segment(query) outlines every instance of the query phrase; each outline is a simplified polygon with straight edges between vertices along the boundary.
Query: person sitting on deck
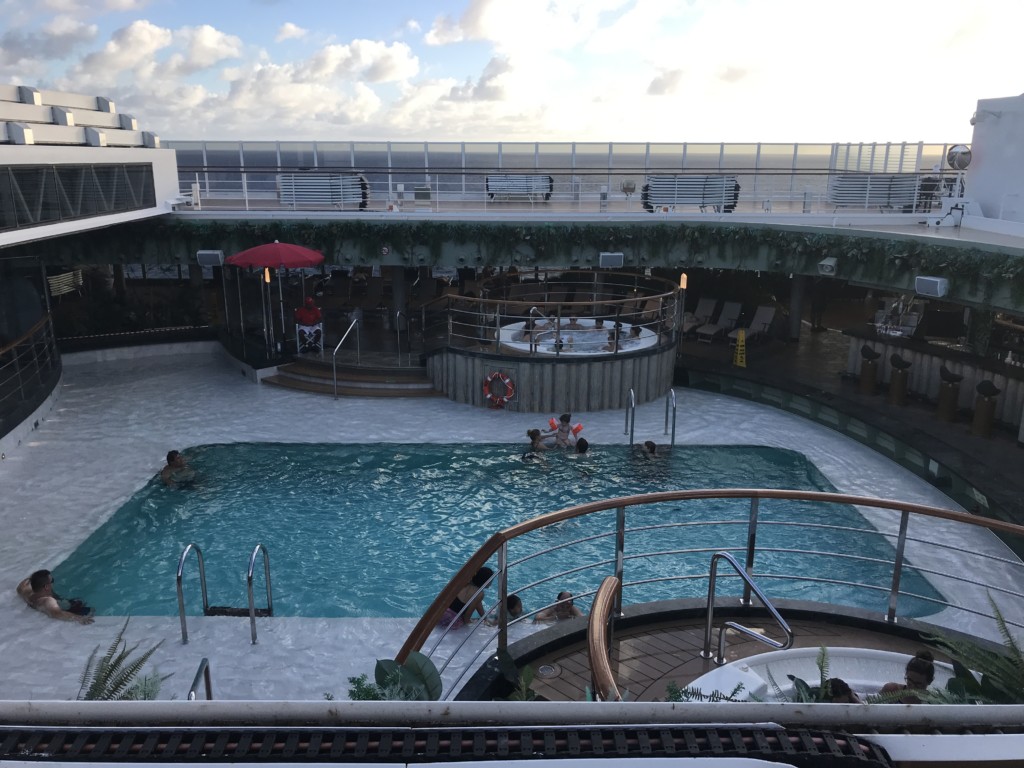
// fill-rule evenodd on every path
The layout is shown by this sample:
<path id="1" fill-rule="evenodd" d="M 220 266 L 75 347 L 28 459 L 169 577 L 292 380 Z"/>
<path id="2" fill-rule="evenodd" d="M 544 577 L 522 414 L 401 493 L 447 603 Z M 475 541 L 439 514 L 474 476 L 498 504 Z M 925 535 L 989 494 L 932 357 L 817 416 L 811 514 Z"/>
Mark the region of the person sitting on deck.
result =
<path id="1" fill-rule="evenodd" d="M 59 597 L 53 592 L 54 581 L 50 570 L 38 570 L 17 585 L 17 592 L 29 606 L 44 613 L 52 618 L 84 624 L 91 624 L 94 620 L 89 609 L 79 600 L 69 600 L 69 611 L 62 608 Z"/>
<path id="2" fill-rule="evenodd" d="M 294 313 L 294 318 L 297 325 L 299 352 L 305 352 L 320 349 L 322 332 L 322 315 L 320 309 L 315 304 L 313 297 L 307 297 L 303 306 L 296 309 Z"/>

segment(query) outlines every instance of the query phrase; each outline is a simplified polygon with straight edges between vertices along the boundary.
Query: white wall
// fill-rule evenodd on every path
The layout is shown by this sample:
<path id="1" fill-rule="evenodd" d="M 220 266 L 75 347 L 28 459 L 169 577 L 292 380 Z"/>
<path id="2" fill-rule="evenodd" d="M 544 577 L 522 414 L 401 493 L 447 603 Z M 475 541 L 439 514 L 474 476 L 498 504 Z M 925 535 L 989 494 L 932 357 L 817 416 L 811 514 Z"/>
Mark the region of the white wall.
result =
<path id="1" fill-rule="evenodd" d="M 1018 96 L 979 100 L 975 114 L 972 144 L 972 162 L 966 173 L 966 195 L 979 203 L 985 216 L 989 218 L 1000 218 L 1024 223 L 1024 94 Z"/>

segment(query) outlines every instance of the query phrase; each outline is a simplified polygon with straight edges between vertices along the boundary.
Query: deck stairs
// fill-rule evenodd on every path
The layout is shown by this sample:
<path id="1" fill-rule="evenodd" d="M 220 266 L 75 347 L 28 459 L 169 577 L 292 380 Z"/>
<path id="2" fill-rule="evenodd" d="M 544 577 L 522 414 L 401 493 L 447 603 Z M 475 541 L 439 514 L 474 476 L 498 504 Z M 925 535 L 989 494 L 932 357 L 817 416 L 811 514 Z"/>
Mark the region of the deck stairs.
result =
<path id="1" fill-rule="evenodd" d="M 339 361 L 337 367 L 338 384 L 337 393 L 339 397 L 438 397 L 444 395 L 435 389 L 427 376 L 425 367 L 421 365 L 398 365 L 395 356 L 385 357 L 372 355 L 362 357 L 359 365 L 353 360 Z M 333 365 L 329 359 L 321 360 L 315 357 L 302 356 L 287 364 L 278 366 L 277 373 L 262 379 L 264 384 L 330 396 L 334 395 Z"/>

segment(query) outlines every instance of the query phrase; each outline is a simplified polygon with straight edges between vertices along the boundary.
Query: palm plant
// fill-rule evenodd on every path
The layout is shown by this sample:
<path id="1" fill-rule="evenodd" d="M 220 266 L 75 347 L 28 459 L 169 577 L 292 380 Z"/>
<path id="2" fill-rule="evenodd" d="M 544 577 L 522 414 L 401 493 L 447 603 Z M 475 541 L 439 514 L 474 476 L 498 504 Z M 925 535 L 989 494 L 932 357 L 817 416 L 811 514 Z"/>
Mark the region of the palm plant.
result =
<path id="1" fill-rule="evenodd" d="M 143 668 L 160 646 L 162 641 L 134 658 L 140 644 L 129 647 L 123 637 L 130 619 L 127 619 L 103 657 L 96 658 L 101 646 L 94 648 L 81 675 L 77 700 L 152 700 L 158 697 L 161 685 L 170 675 L 161 676 L 155 672 L 139 676 Z"/>

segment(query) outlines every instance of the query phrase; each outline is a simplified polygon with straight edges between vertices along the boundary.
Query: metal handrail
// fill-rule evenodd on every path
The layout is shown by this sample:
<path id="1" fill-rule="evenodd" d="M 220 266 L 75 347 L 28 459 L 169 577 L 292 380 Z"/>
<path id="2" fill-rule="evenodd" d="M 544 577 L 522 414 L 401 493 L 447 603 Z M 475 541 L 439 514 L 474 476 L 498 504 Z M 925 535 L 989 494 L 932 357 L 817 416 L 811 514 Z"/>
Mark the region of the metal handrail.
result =
<path id="1" fill-rule="evenodd" d="M 665 415 L 665 423 L 664 434 L 669 434 L 669 418 L 671 410 L 671 434 L 670 447 L 674 447 L 675 443 L 677 412 L 677 407 L 676 394 L 674 389 L 670 389 L 666 398 Z"/>
<path id="2" fill-rule="evenodd" d="M 396 342 L 399 367 L 402 363 L 401 336 L 401 318 L 406 314 L 399 309 L 395 313 Z M 411 365 L 411 342 L 410 345 L 410 351 L 409 360 Z"/>
<path id="3" fill-rule="evenodd" d="M 629 445 L 632 446 L 634 441 L 634 435 L 636 415 L 636 396 L 633 388 L 628 389 L 628 402 L 625 414 L 624 434 L 629 434 Z"/>
<path id="4" fill-rule="evenodd" d="M 625 517 L 627 507 L 669 502 L 708 499 L 743 499 L 751 503 L 751 517 L 756 517 L 759 499 L 795 500 L 806 502 L 856 506 L 917 516 L 921 519 L 936 519 L 962 523 L 981 529 L 1024 537 L 1024 526 L 926 505 L 900 501 L 816 491 L 772 489 L 695 489 L 667 491 L 601 500 L 566 508 L 527 520 L 495 533 L 467 561 L 434 600 L 409 635 L 396 657 L 397 661 L 404 661 L 412 650 L 421 650 L 431 636 L 441 616 L 461 588 L 469 582 L 478 569 L 504 550 L 499 561 L 498 584 L 504 584 L 507 576 L 502 572 L 516 568 L 541 553 L 535 551 L 524 557 L 509 561 L 506 548 L 512 540 L 555 524 L 607 510 L 617 509 L 615 529 L 588 535 L 577 541 L 615 536 L 615 557 L 586 564 L 560 574 L 553 574 L 531 584 L 517 585 L 514 591 L 519 594 L 588 568 L 612 568 L 624 587 L 660 581 L 704 579 L 700 574 L 626 581 L 622 576 L 624 563 L 639 558 L 641 562 L 660 554 L 714 553 L 717 549 L 697 548 L 683 551 L 673 550 L 663 553 L 639 552 L 626 558 L 624 553 Z M 900 560 L 892 563 L 893 577 L 890 587 L 856 584 L 877 592 L 913 596 L 899 591 L 898 571 L 904 566 Z M 929 601 L 977 616 L 991 617 L 970 607 L 924 597 Z M 896 551 L 902 551 L 908 541 L 918 541 L 901 530 L 895 543 Z M 938 574 L 979 586 L 978 581 L 951 574 Z M 471 633 L 459 633 L 461 641 L 456 653 L 469 641 Z M 497 627 L 490 638 L 484 638 L 488 644 L 503 634 Z M 571 546 L 573 542 L 562 542 L 551 550 Z M 844 584 L 848 582 L 818 579 L 826 583 Z M 770 578 L 793 579 L 798 577 L 781 575 Z M 1013 593 L 1018 600 L 1024 598 L 1024 593 Z M 742 526 L 745 521 L 727 521 Z M 882 533 L 890 539 L 898 534 Z M 502 586 L 502 598 L 509 588 Z M 897 617 L 886 617 L 892 624 Z M 487 649 L 482 646 L 476 657 Z M 1010 620 L 1012 626 L 1024 626 Z M 478 623 L 474 632 L 482 630 Z M 699 523 L 679 523 L 685 526 Z M 642 526 L 639 531 L 653 526 Z"/>
<path id="5" fill-rule="evenodd" d="M 256 558 L 258 553 L 262 552 L 264 568 L 268 616 L 273 614 L 269 553 L 262 543 L 258 543 L 251 554 L 247 571 L 247 593 L 251 632 L 251 644 L 257 644 L 256 617 L 253 590 L 253 581 Z"/>
<path id="6" fill-rule="evenodd" d="M 717 565 L 720 560 L 727 561 L 749 590 L 754 593 L 782 630 L 787 639 L 782 643 L 736 622 L 728 621 L 719 629 L 718 652 L 714 659 L 717 666 L 726 663 L 724 654 L 726 637 L 726 629 L 731 629 L 777 650 L 785 650 L 793 646 L 794 638 L 792 630 L 771 602 L 734 557 L 727 552 L 719 551 L 712 556 L 710 566 L 704 643 L 700 656 L 706 659 L 711 657 L 711 645 L 717 581 Z"/>
<path id="7" fill-rule="evenodd" d="M 334 389 L 334 398 L 337 399 L 337 355 L 340 348 L 354 328 L 358 328 L 359 319 L 355 317 L 335 347 L 332 354 L 333 385 Z M 357 355 L 356 358 L 357 366 L 360 361 L 360 347 L 359 334 L 357 331 L 356 336 Z"/>
<path id="8" fill-rule="evenodd" d="M 198 562 L 203 605 L 203 615 L 208 614 L 209 605 L 203 556 L 199 546 L 190 542 L 184 549 L 179 559 L 176 577 L 177 593 L 182 639 L 183 644 L 188 644 L 188 635 L 185 611 L 182 581 L 183 577 L 183 570 L 187 555 L 193 549 L 196 553 Z"/>
<path id="9" fill-rule="evenodd" d="M 201 678 L 204 684 L 206 700 L 213 700 L 212 689 L 212 683 L 209 659 L 204 657 L 201 661 L 187 696 L 187 701 L 193 701 L 197 700 L 197 693 Z"/>

